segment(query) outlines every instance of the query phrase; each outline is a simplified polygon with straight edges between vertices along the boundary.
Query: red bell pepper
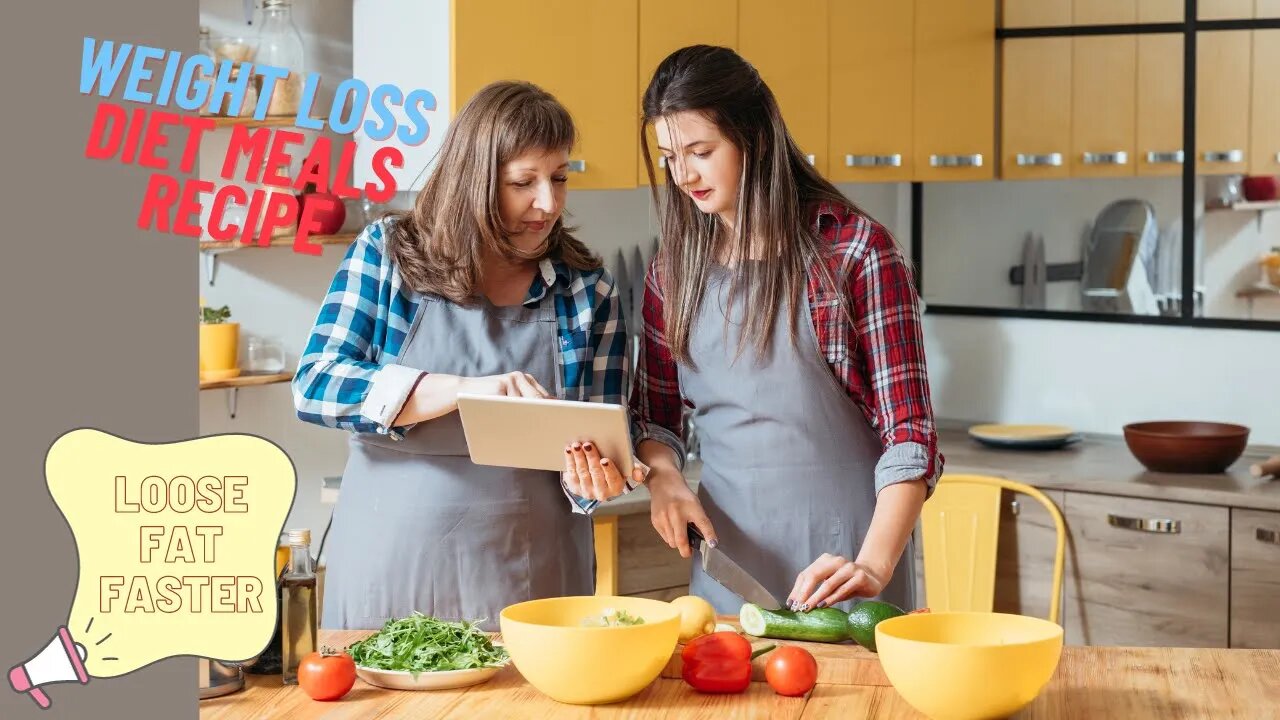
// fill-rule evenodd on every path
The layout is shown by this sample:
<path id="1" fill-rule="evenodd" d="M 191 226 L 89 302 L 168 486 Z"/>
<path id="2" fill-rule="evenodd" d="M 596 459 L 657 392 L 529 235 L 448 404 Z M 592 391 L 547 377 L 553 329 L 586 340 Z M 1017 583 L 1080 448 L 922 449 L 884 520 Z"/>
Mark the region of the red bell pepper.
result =
<path id="1" fill-rule="evenodd" d="M 753 652 L 750 642 L 737 633 L 725 631 L 701 636 L 688 643 L 682 650 L 682 678 L 697 691 L 705 693 L 739 693 L 746 690 L 751 681 L 751 660 L 775 647 L 770 645 Z"/>

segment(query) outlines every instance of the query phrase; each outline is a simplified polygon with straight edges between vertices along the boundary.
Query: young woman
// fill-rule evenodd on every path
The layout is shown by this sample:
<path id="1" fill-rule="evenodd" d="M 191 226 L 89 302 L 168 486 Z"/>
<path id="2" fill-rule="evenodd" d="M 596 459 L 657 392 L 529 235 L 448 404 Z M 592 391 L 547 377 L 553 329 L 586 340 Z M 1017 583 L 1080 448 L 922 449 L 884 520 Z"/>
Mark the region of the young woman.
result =
<path id="1" fill-rule="evenodd" d="M 659 65 L 643 97 L 644 125 L 652 124 L 666 164 L 665 192 L 653 191 L 660 209 L 662 246 L 646 277 L 641 354 L 631 400 L 640 458 L 652 468 L 648 478 L 654 527 L 669 545 L 690 556 L 685 524 L 692 523 L 790 607 L 806 610 L 846 602 L 855 597 L 879 597 L 909 609 L 914 606 L 909 539 L 923 502 L 942 469 L 931 410 L 917 297 L 910 271 L 890 234 L 814 171 L 787 131 L 774 96 L 753 67 L 730 49 L 697 45 L 676 51 Z M 696 496 L 682 477 L 682 415 L 686 405 L 693 409 L 703 465 Z M 690 592 L 707 598 L 722 613 L 736 612 L 743 601 L 707 576 L 695 561 Z"/>
<path id="2" fill-rule="evenodd" d="M 455 404 L 459 392 L 621 403 L 626 338 L 613 278 L 563 224 L 568 153 L 576 138 L 570 115 L 552 96 L 529 84 L 504 82 L 485 87 L 460 111 L 446 133 L 436 167 L 411 210 L 367 227 L 350 248 L 325 298 L 293 382 L 294 401 L 301 420 L 351 431 L 349 457 L 328 543 L 328 570 L 322 627 L 373 628 L 416 611 L 443 618 L 477 620 L 494 629 L 503 606 L 533 598 L 593 592 L 593 529 L 586 515 L 599 501 L 618 495 L 643 478 L 641 467 L 630 481 L 590 443 L 565 447 L 565 474 L 479 466 L 471 463 Z"/>

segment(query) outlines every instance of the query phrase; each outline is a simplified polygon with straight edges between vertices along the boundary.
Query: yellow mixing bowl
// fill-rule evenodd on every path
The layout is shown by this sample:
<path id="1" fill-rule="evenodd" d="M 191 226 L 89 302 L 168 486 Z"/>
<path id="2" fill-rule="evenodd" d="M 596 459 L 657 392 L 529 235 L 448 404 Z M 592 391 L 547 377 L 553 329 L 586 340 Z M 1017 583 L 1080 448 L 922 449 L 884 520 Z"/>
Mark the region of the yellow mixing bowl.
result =
<path id="1" fill-rule="evenodd" d="M 500 613 L 500 627 L 503 641 L 517 669 L 537 689 L 559 702 L 575 704 L 599 704 L 623 700 L 639 692 L 657 678 L 673 654 L 679 633 L 680 615 L 678 609 L 666 602 L 642 598 L 609 596 L 582 596 L 534 600 L 509 606 Z M 583 627 L 583 619 L 602 616 L 608 610 L 621 610 L 644 619 L 644 624 L 629 626 Z"/>
<path id="2" fill-rule="evenodd" d="M 1025 707 L 1040 693 L 1058 666 L 1063 643 L 1063 628 L 1047 620 L 1012 614 L 969 612 L 935 612 L 900 616 L 884 620 L 876 626 L 876 643 L 883 670 L 899 694 L 911 705 L 934 720 L 974 720 L 1005 717 Z"/>

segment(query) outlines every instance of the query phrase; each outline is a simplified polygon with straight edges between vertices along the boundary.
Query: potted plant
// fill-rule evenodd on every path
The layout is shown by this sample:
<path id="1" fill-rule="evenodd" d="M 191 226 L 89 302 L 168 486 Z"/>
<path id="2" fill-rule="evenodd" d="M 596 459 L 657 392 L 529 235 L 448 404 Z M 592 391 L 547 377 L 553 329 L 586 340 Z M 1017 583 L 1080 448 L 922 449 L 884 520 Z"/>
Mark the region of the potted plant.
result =
<path id="1" fill-rule="evenodd" d="M 199 351 L 200 377 L 201 381 L 228 379 L 238 376 L 240 372 L 238 364 L 240 324 L 228 321 L 232 313 L 226 305 L 219 308 L 205 306 L 202 299 L 199 318 Z"/>

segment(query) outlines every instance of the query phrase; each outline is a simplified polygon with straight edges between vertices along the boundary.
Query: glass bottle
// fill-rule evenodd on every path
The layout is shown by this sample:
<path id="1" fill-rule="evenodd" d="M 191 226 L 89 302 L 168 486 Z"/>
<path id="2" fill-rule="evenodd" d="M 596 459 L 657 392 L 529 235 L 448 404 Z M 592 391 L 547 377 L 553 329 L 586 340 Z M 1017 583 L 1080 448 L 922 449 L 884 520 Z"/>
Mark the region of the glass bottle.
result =
<path id="1" fill-rule="evenodd" d="M 288 531 L 290 558 L 281 582 L 282 592 L 281 619 L 283 684 L 289 685 L 298 683 L 298 668 L 302 659 L 318 647 L 317 579 L 309 551 L 311 536 L 309 529 L 296 529 Z"/>
<path id="2" fill-rule="evenodd" d="M 282 583 L 284 572 L 288 567 L 291 556 L 291 549 L 287 533 L 280 533 L 276 552 L 276 581 L 274 586 L 277 602 L 277 606 L 281 608 L 281 617 L 278 617 L 273 633 L 268 645 L 252 664 L 246 666 L 245 671 L 250 674 L 265 675 L 282 674 L 282 639 L 281 635 L 283 610 Z"/>
<path id="3" fill-rule="evenodd" d="M 267 108 L 267 116 L 296 115 L 305 73 L 305 55 L 302 37 L 292 18 L 291 0 L 263 0 L 263 22 L 260 29 L 256 58 L 257 65 L 277 67 L 288 71 L 288 76 L 275 81 Z M 265 79 L 262 90 L 267 91 Z"/>

